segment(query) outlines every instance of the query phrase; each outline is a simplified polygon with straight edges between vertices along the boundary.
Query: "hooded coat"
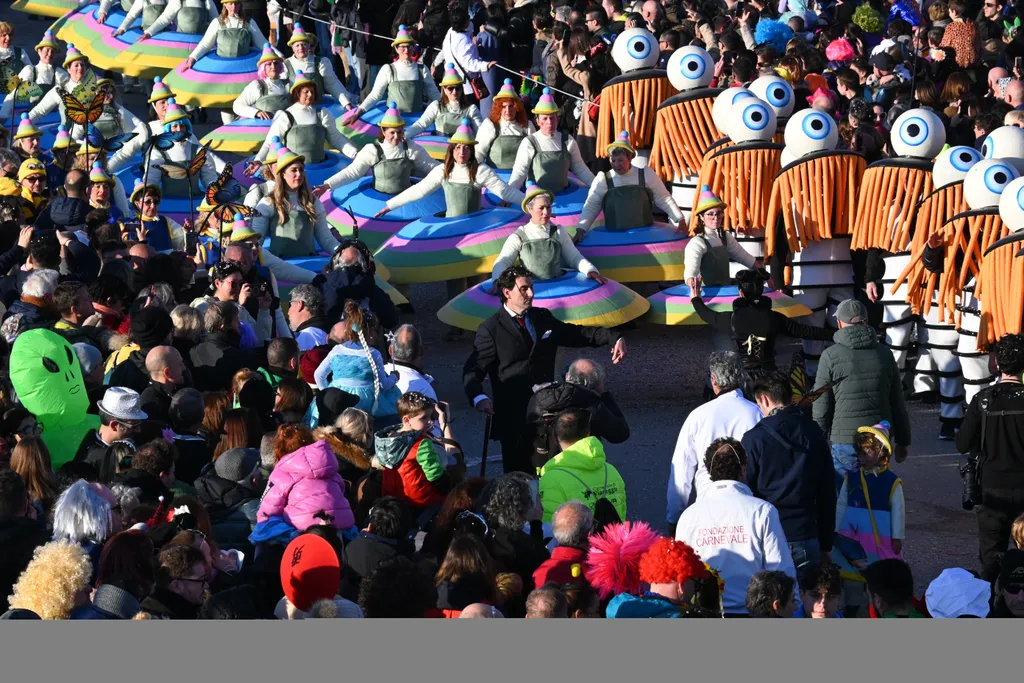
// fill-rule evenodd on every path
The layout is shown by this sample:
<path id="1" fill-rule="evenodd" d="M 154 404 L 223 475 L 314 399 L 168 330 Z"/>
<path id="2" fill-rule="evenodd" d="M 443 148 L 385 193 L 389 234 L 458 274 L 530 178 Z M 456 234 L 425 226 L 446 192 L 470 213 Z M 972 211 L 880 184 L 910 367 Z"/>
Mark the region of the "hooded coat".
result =
<path id="1" fill-rule="evenodd" d="M 337 459 L 326 441 L 318 441 L 294 452 L 278 462 L 270 476 L 257 516 L 257 522 L 265 522 L 271 517 L 281 517 L 299 531 L 321 523 L 322 519 L 314 516 L 321 511 L 332 517 L 332 525 L 339 529 L 348 529 L 354 525 L 354 515 L 345 494 L 345 484 L 339 472 Z"/>
<path id="2" fill-rule="evenodd" d="M 389 295 L 378 287 L 373 276 L 360 270 L 351 268 L 340 268 L 328 272 L 314 280 L 314 284 L 320 286 L 324 294 L 324 302 L 327 313 L 325 317 L 336 322 L 343 312 L 346 300 L 351 299 L 363 308 L 371 311 L 377 318 L 383 329 L 391 330 L 398 326 L 399 318 L 397 310 Z"/>
<path id="3" fill-rule="evenodd" d="M 254 550 L 248 538 L 257 522 L 257 516 L 260 505 L 259 492 L 241 484 L 218 476 L 212 472 L 207 476 L 201 477 L 195 481 L 199 501 L 203 504 L 209 514 L 211 526 L 215 540 L 220 547 L 236 549 L 244 553 L 247 558 L 253 557 Z"/>
<path id="4" fill-rule="evenodd" d="M 563 503 L 573 500 L 583 501 L 593 511 L 599 497 L 607 498 L 615 508 L 622 520 L 626 519 L 626 494 L 624 481 L 615 467 L 607 463 L 602 443 L 598 438 L 591 436 L 577 442 L 554 457 L 541 470 L 539 490 L 543 504 L 543 522 L 550 522 L 555 510 Z"/>

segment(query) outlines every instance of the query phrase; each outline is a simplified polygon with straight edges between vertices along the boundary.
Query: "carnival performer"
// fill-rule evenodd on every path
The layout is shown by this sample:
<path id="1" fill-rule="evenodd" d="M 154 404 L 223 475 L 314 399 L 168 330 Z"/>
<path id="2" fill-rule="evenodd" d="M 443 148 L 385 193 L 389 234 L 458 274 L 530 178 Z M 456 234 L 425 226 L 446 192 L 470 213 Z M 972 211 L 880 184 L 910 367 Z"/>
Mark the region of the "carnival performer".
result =
<path id="1" fill-rule="evenodd" d="M 284 61 L 288 80 L 294 82 L 300 72 L 316 84 L 317 104 L 321 102 L 325 94 L 331 95 L 347 110 L 355 109 L 347 91 L 337 78 L 330 60 L 323 59 L 314 52 L 315 39 L 306 33 L 301 24 L 295 23 L 287 45 L 293 49 L 293 55 Z"/>
<path id="2" fill-rule="evenodd" d="M 683 218 L 683 214 L 668 192 L 663 182 L 650 167 L 633 167 L 632 162 L 637 152 L 629 143 L 628 132 L 624 131 L 606 150 L 613 169 L 594 177 L 581 215 L 575 238 L 577 243 L 584 239 L 592 224 L 600 212 L 604 211 L 604 228 L 609 231 L 625 231 L 635 228 L 651 226 L 654 222 L 652 207 L 656 206 L 666 213 L 671 224 L 678 228 Z"/>
<path id="3" fill-rule="evenodd" d="M 112 220 L 119 221 L 125 218 L 126 214 L 112 199 L 115 180 L 104 170 L 101 161 L 95 161 L 89 173 L 89 196 L 88 203 L 90 208 L 108 211 Z"/>
<path id="4" fill-rule="evenodd" d="M 95 76 L 92 72 L 88 58 L 79 51 L 74 45 L 69 43 L 67 47 L 65 59 L 62 65 L 68 74 L 68 80 L 58 87 L 51 88 L 30 111 L 28 117 L 37 122 L 54 110 L 59 110 L 62 123 L 67 126 L 73 138 L 80 137 L 73 127 L 69 125 L 64 101 L 61 96 L 61 90 L 65 91 L 77 99 L 84 105 L 96 94 L 96 87 Z"/>
<path id="5" fill-rule="evenodd" d="M 202 146 L 193 141 L 191 120 L 183 108 L 172 102 L 168 105 L 163 121 L 163 132 L 184 131 L 187 136 L 168 149 L 158 149 L 153 152 L 150 172 L 154 178 L 153 183 L 161 188 L 163 197 L 187 197 L 191 195 L 199 199 L 201 193 L 199 182 L 206 188 L 218 178 L 218 172 L 213 160 L 208 153 L 202 167 L 197 174 L 187 175 L 183 173 Z M 144 178 L 145 183 L 149 184 L 149 179 Z"/>
<path id="6" fill-rule="evenodd" d="M 463 80 L 452 63 L 447 63 L 443 79 L 440 83 L 441 93 L 439 100 L 431 102 L 417 121 L 409 127 L 407 134 L 411 140 L 420 134 L 427 132 L 433 127 L 439 136 L 451 136 L 465 119 L 471 119 L 475 131 L 478 131 L 482 121 L 480 110 L 476 105 L 468 102 L 463 89 Z"/>
<path id="7" fill-rule="evenodd" d="M 384 208 L 373 217 L 378 218 L 401 206 L 423 198 L 439 188 L 443 188 L 446 202 L 446 217 L 452 218 L 480 211 L 482 189 L 486 187 L 508 204 L 521 203 L 524 197 L 523 193 L 505 184 L 487 165 L 478 162 L 473 149 L 476 143 L 471 121 L 465 118 L 457 130 L 450 138 L 444 161 L 419 182 L 389 200 Z"/>
<path id="8" fill-rule="evenodd" d="M 413 48 L 418 42 L 409 34 L 404 25 L 400 25 L 397 35 L 391 44 L 397 56 L 395 61 L 386 65 L 379 70 L 371 90 L 356 109 L 348 112 L 342 117 L 342 123 L 348 125 L 382 101 L 394 102 L 403 114 L 418 113 L 424 110 L 427 102 L 436 102 L 440 100 L 441 95 L 427 66 L 411 58 Z"/>
<path id="9" fill-rule="evenodd" d="M 142 19 L 141 25 L 143 32 L 140 40 L 146 40 L 166 30 L 173 22 L 176 32 L 191 34 L 203 34 L 218 14 L 213 0 L 136 0 L 114 35 L 120 35 L 126 32 L 140 15 Z"/>
<path id="10" fill-rule="evenodd" d="M 159 253 L 169 253 L 173 251 L 184 251 L 186 246 L 185 228 L 172 219 L 160 215 L 159 208 L 163 193 L 157 184 L 145 184 L 139 179 L 135 184 L 130 200 L 139 217 L 138 240 L 147 244 Z"/>
<path id="11" fill-rule="evenodd" d="M 137 129 L 143 124 L 135 115 L 121 104 L 114 81 L 103 77 L 96 82 L 96 92 L 104 95 L 103 111 L 98 118 L 89 127 L 98 131 L 106 139 L 110 139 Z M 85 127 L 76 123 L 71 129 L 71 136 L 80 141 L 85 135 Z"/>
<path id="12" fill-rule="evenodd" d="M 18 74 L 20 81 L 31 84 L 28 94 L 28 106 L 33 107 L 55 86 L 64 86 L 70 78 L 68 71 L 52 63 L 60 46 L 51 30 L 46 30 L 43 39 L 34 47 L 40 59 L 37 65 L 26 63 Z M 0 108 L 0 120 L 7 120 L 13 113 L 16 102 L 16 93 L 12 91 L 8 94 Z"/>
<path id="13" fill-rule="evenodd" d="M 19 75 L 26 66 L 31 65 L 31 61 L 28 54 L 24 49 L 12 47 L 14 28 L 10 23 L 3 20 L 0 24 L 0 76 L 5 84 L 13 76 Z"/>
<path id="14" fill-rule="evenodd" d="M 731 283 L 730 261 L 734 261 L 743 265 L 746 269 L 761 268 L 761 262 L 746 251 L 737 241 L 735 233 L 724 228 L 726 203 L 715 194 L 708 185 L 703 185 L 694 209 L 696 223 L 694 237 L 688 243 L 685 250 L 685 268 L 684 281 L 693 291 L 697 288 L 698 278 L 706 286 L 724 286 Z"/>
<path id="15" fill-rule="evenodd" d="M 476 151 L 478 161 L 486 163 L 493 169 L 501 171 L 511 171 L 514 167 L 516 156 L 524 138 L 536 132 L 536 128 L 533 123 L 528 121 L 527 113 L 522 99 L 516 91 L 510 79 L 505 79 L 498 93 L 493 96 L 493 104 L 489 118 L 485 119 L 478 129 Z"/>
<path id="16" fill-rule="evenodd" d="M 52 188 L 54 194 L 63 193 L 63 186 L 67 172 L 74 162 L 74 154 L 79 147 L 78 143 L 73 141 L 63 126 L 58 126 L 56 137 L 51 149 L 52 160 L 46 165 L 47 175 L 47 187 Z"/>
<path id="17" fill-rule="evenodd" d="M 316 106 L 318 87 L 314 81 L 309 79 L 300 71 L 290 89 L 291 106 L 275 115 L 266 140 L 254 160 L 246 168 L 246 175 L 253 175 L 269 152 L 271 139 L 278 136 L 284 145 L 310 164 L 318 164 L 326 159 L 326 142 L 350 158 L 354 157 L 358 150 L 339 132 L 334 116 L 324 108 Z"/>
<path id="18" fill-rule="evenodd" d="M 95 164 L 99 163 L 107 180 L 100 178 L 99 182 L 110 184 L 103 199 L 98 201 L 92 208 L 99 208 L 109 210 L 113 219 L 118 220 L 130 214 L 130 207 L 124 185 L 118 177 L 109 173 L 108 161 L 102 138 L 95 135 L 95 131 L 91 131 L 87 144 L 83 140 L 75 154 L 75 158 L 72 168 L 84 171 L 92 178 Z M 113 204 L 112 208 L 106 204 Z"/>
<path id="19" fill-rule="evenodd" d="M 253 229 L 265 237 L 270 236 L 270 247 L 264 253 L 265 263 L 280 280 L 301 283 L 311 282 L 316 274 L 312 271 L 305 271 L 300 282 L 278 273 L 277 264 L 283 259 L 316 256 L 321 250 L 331 254 L 338 245 L 337 240 L 332 236 L 326 218 L 326 212 L 321 201 L 313 196 L 306 179 L 304 158 L 283 146 L 278 152 L 276 168 L 276 183 L 272 193 L 258 203 L 253 221 Z"/>
<path id="20" fill-rule="evenodd" d="M 360 179 L 369 173 L 373 178 L 373 189 L 387 195 L 399 195 L 412 185 L 411 177 L 424 178 L 440 164 L 432 158 L 419 146 L 406 141 L 405 122 L 395 103 L 391 103 L 384 116 L 378 124 L 381 130 L 378 141 L 363 147 L 350 165 L 315 188 L 312 193 L 317 197 Z"/>
<path id="21" fill-rule="evenodd" d="M 584 185 L 592 185 L 595 181 L 594 175 L 583 161 L 578 144 L 570 134 L 558 131 L 558 108 L 549 89 L 545 88 L 532 112 L 536 117 L 537 131 L 523 138 L 516 154 L 509 186 L 518 189 L 529 179 L 542 188 L 558 193 L 569 187 L 569 170 L 574 173 Z"/>
<path id="22" fill-rule="evenodd" d="M 222 3 L 223 7 L 219 16 L 211 21 L 202 39 L 187 59 L 184 66 L 185 70 L 191 69 L 198 60 L 215 49 L 219 56 L 232 58 L 242 56 L 248 53 L 252 45 L 263 45 L 266 41 L 253 20 L 247 19 L 244 15 L 240 0 L 228 0 Z"/>
<path id="23" fill-rule="evenodd" d="M 27 114 L 22 113 L 20 120 L 13 139 L 12 148 L 19 156 L 24 161 L 31 158 L 36 158 L 44 163 L 48 163 L 53 159 L 41 149 L 41 143 L 42 133 Z"/>
<path id="24" fill-rule="evenodd" d="M 287 78 L 283 59 L 270 44 L 266 43 L 263 47 L 263 52 L 257 63 L 257 80 L 248 84 L 233 104 L 232 111 L 241 118 L 271 120 L 276 113 L 287 108 L 292 102 L 289 91 L 289 83 Z"/>

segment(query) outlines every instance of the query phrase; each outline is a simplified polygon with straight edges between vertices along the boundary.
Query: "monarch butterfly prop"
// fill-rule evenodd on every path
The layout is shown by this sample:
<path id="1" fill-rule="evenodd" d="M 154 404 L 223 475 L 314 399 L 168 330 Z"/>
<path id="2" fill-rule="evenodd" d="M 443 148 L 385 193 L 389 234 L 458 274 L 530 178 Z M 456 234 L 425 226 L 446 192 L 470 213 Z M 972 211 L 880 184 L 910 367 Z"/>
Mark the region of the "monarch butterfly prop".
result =
<path id="1" fill-rule="evenodd" d="M 188 133 L 182 129 L 177 131 L 169 131 L 161 133 L 150 138 L 149 145 L 146 152 L 143 173 L 143 184 L 148 183 L 148 174 L 153 150 L 167 151 L 173 147 L 177 143 L 182 141 L 188 137 Z"/>
<path id="2" fill-rule="evenodd" d="M 218 238 L 218 244 L 223 245 L 224 227 L 225 223 L 233 221 L 236 214 L 240 214 L 247 219 L 256 213 L 252 208 L 238 202 L 242 192 L 242 188 L 234 178 L 232 167 L 227 165 L 216 180 L 207 187 L 205 201 L 208 206 L 212 207 L 207 216 L 202 227 L 196 233 L 203 234 L 210 216 L 216 217 L 220 223 L 220 228 Z M 218 263 L 223 255 L 224 248 L 220 248 L 218 258 Z"/>
<path id="3" fill-rule="evenodd" d="M 90 125 L 99 119 L 103 112 L 105 101 L 105 92 L 88 93 L 91 99 L 87 105 L 61 87 L 57 88 L 65 109 L 65 117 L 74 124 L 81 126 L 88 132 Z M 88 154 L 90 143 L 88 133 L 84 137 L 86 155 Z"/>
<path id="4" fill-rule="evenodd" d="M 162 165 L 161 169 L 171 178 L 177 180 L 188 179 L 190 218 L 193 225 L 195 221 L 192 184 L 191 179 L 198 175 L 208 159 L 209 142 L 199 150 L 191 160 L 186 163 L 174 163 L 168 162 Z"/>
<path id="5" fill-rule="evenodd" d="M 841 382 L 843 378 L 839 378 L 824 384 L 820 387 L 811 391 L 807 385 L 807 377 L 804 357 L 802 351 L 797 351 L 793 355 L 789 376 L 792 390 L 793 400 L 802 410 L 809 407 L 824 394 L 833 389 Z"/>

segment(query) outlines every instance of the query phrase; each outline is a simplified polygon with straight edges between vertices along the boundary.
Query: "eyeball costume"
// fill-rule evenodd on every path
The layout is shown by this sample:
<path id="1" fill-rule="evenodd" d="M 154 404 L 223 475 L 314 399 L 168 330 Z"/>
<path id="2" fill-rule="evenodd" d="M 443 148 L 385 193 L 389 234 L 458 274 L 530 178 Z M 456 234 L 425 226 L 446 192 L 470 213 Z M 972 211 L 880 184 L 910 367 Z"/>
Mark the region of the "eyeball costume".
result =
<path id="1" fill-rule="evenodd" d="M 655 69 L 659 56 L 658 39 L 650 32 L 643 28 L 631 28 L 619 34 L 612 47 L 612 57 L 622 73 L 606 82 L 601 91 L 597 136 L 597 154 L 602 157 L 607 155 L 607 148 L 616 138 L 622 130 L 630 130 L 630 144 L 646 156 L 653 143 L 657 110 L 660 105 L 676 93 L 676 88 L 669 79 L 666 71 Z"/>
<path id="2" fill-rule="evenodd" d="M 723 134 L 713 119 L 712 112 L 713 104 L 722 90 L 708 87 L 714 78 L 714 61 L 704 48 L 688 46 L 674 51 L 666 68 L 670 83 L 680 92 L 660 104 L 657 110 L 653 144 L 648 164 L 669 186 L 677 203 L 688 211 L 698 184 L 697 178 L 706 152 Z"/>
<path id="3" fill-rule="evenodd" d="M 762 257 L 765 231 L 768 226 L 768 210 L 773 182 L 781 167 L 780 159 L 783 146 L 772 142 L 776 132 L 777 116 L 774 108 L 756 97 L 740 98 L 731 108 L 726 131 L 733 144 L 709 153 L 701 169 L 699 180 L 701 187 L 708 186 L 712 192 L 726 202 L 723 229 L 734 231 L 740 244 L 755 258 Z M 700 222 L 696 208 L 701 198 L 695 195 L 693 209 L 690 214 L 690 235 L 696 234 Z M 728 93 L 719 96 L 729 98 Z"/>
<path id="4" fill-rule="evenodd" d="M 10 360 L 10 380 L 15 392 L 23 406 L 45 425 L 42 437 L 49 450 L 52 467 L 56 469 L 73 459 L 79 446 L 89 430 L 99 428 L 99 417 L 87 414 L 89 402 L 79 361 L 74 349 L 64 338 L 52 331 L 44 329 L 34 329 L 19 334 L 13 345 Z"/>
<path id="5" fill-rule="evenodd" d="M 773 185 L 768 218 L 771 228 L 766 233 L 765 254 L 776 263 L 788 263 L 785 282 L 793 288 L 794 297 L 814 312 L 801 321 L 816 327 L 824 326 L 826 317 L 831 318 L 838 303 L 853 296 L 851 284 L 853 280 L 850 241 L 854 223 L 857 193 L 866 165 L 864 158 L 854 152 L 837 151 L 838 129 L 835 120 L 826 113 L 813 109 L 804 109 L 793 115 L 785 127 L 786 152 L 794 159 L 782 168 Z M 808 374 L 815 375 L 823 342 L 803 341 Z"/>
<path id="6" fill-rule="evenodd" d="M 978 338 L 979 348 L 987 348 L 1007 334 L 1019 334 L 1022 330 L 1022 314 L 1024 310 L 1024 258 L 1022 258 L 1021 244 L 1024 239 L 1024 177 L 1013 180 L 1006 186 L 1000 198 L 999 213 L 1008 234 L 987 249 L 982 260 L 981 279 L 985 284 L 985 295 L 982 301 L 982 315 Z"/>
<path id="7" fill-rule="evenodd" d="M 978 392 L 993 381 L 985 345 L 979 338 L 982 304 L 987 288 L 997 288 L 1005 284 L 988 281 L 981 275 L 987 249 L 1007 234 L 998 209 L 1004 189 L 1019 176 L 1013 164 L 1004 159 L 981 159 L 969 169 L 963 182 L 963 194 L 969 209 L 947 219 L 943 227 L 945 239 L 941 252 L 941 264 L 931 264 L 930 270 L 940 272 L 937 297 L 947 316 L 957 321 L 958 344 L 955 353 L 959 359 L 963 377 L 965 400 L 969 403 Z"/>
<path id="8" fill-rule="evenodd" d="M 788 81 L 778 76 L 771 75 L 760 77 L 751 82 L 748 88 L 753 95 L 768 104 L 774 111 L 778 120 L 779 132 L 774 140 L 780 143 L 784 142 L 783 133 L 785 126 L 795 107 L 796 99 L 792 85 Z"/>

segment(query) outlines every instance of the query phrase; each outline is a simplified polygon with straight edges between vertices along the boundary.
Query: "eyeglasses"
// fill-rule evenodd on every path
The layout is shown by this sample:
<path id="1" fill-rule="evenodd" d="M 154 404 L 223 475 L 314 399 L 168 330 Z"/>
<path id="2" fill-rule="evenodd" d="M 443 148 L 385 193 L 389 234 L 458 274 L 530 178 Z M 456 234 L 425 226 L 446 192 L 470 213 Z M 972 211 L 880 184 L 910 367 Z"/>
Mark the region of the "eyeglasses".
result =
<path id="1" fill-rule="evenodd" d="M 1004 589 L 1008 594 L 1015 595 L 1019 594 L 1024 589 L 1024 585 L 1018 584 L 1004 585 Z"/>
<path id="2" fill-rule="evenodd" d="M 200 583 L 204 585 L 204 586 L 209 585 L 209 577 L 203 577 L 201 578 L 180 578 L 176 580 L 192 583 Z"/>
<path id="3" fill-rule="evenodd" d="M 704 213 L 704 216 L 709 217 L 717 217 L 719 218 L 725 215 L 723 210 L 716 210 L 712 209 L 714 210 L 709 210 Z"/>

